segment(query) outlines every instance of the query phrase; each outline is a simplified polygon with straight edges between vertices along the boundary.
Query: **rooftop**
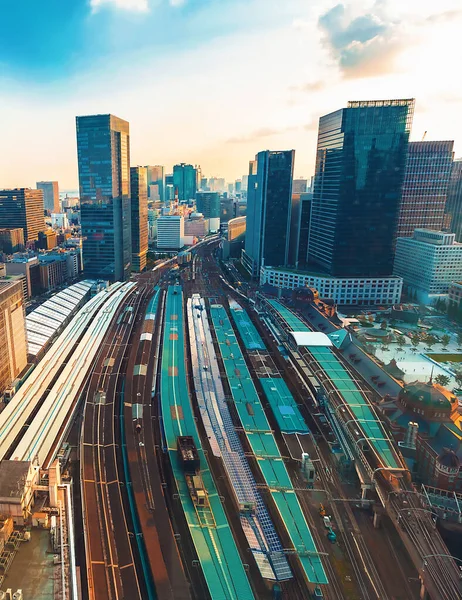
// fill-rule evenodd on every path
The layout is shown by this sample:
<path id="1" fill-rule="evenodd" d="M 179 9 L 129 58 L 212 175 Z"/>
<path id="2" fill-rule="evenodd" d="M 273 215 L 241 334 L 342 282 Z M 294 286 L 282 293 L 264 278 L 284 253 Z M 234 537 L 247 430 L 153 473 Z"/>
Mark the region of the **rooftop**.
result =
<path id="1" fill-rule="evenodd" d="M 0 462 L 0 498 L 13 499 L 21 498 L 23 494 L 29 470 L 31 463 L 28 461 L 4 460 Z"/>

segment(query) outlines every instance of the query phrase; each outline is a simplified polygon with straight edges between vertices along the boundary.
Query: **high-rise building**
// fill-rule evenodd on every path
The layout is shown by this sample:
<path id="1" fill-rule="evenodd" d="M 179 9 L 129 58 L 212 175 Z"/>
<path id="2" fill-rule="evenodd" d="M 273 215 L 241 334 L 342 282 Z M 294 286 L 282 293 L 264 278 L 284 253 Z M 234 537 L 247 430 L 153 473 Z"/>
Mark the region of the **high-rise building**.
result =
<path id="1" fill-rule="evenodd" d="M 0 227 L 11 229 L 21 227 L 24 232 L 24 241 L 29 242 L 37 240 L 39 232 L 45 229 L 43 197 L 43 192 L 40 190 L 25 188 L 10 189 L 0 190 Z"/>
<path id="2" fill-rule="evenodd" d="M 181 249 L 184 245 L 184 217 L 177 215 L 162 215 L 157 220 L 157 248 L 162 249 L 176 250 Z"/>
<path id="3" fill-rule="evenodd" d="M 15 228 L 13 229 L 0 229 L 0 251 L 8 254 L 12 254 L 18 252 L 22 252 L 25 250 L 24 239 L 24 232 L 22 228 Z"/>
<path id="4" fill-rule="evenodd" d="M 241 193 L 242 185 L 242 181 L 239 179 L 235 181 L 234 186 L 235 192 L 236 194 L 240 194 Z"/>
<path id="5" fill-rule="evenodd" d="M 181 163 L 174 166 L 173 169 L 173 184 L 179 200 L 190 200 L 195 198 L 197 181 L 196 183 L 196 169 L 190 164 Z"/>
<path id="6" fill-rule="evenodd" d="M 208 179 L 205 177 L 201 177 L 200 186 L 199 190 L 200 189 L 202 191 L 208 191 Z"/>
<path id="7" fill-rule="evenodd" d="M 352 101 L 344 108 L 320 118 L 310 229 L 308 258 L 311 264 L 331 275 L 361 277 L 366 276 L 389 276 L 393 270 L 393 243 L 397 225 L 414 104 L 413 98 L 404 100 Z"/>
<path id="8" fill-rule="evenodd" d="M 293 194 L 298 194 L 305 193 L 307 190 L 307 185 L 308 183 L 306 179 L 300 178 L 298 179 L 294 179 L 293 182 L 293 186 L 292 188 Z"/>
<path id="9" fill-rule="evenodd" d="M 453 158 L 453 141 L 422 141 L 409 143 L 408 151 L 396 237 L 412 237 L 414 230 L 418 228 L 441 230 L 443 226 L 443 222 L 447 193 Z"/>
<path id="10" fill-rule="evenodd" d="M 218 231 L 220 227 L 220 200 L 218 192 L 196 192 L 196 206 L 197 212 L 202 213 L 209 222 L 209 231 L 214 232 Z"/>
<path id="11" fill-rule="evenodd" d="M 454 160 L 452 165 L 450 179 L 448 188 L 445 219 L 447 219 L 447 225 L 450 231 L 454 233 L 457 242 L 462 242 L 462 158 Z"/>
<path id="12" fill-rule="evenodd" d="M 27 364 L 27 351 L 25 325 L 25 319 L 24 302 L 22 285 L 20 281 L 14 281 L 2 280 L 0 283 L 0 394 L 2 394 L 11 384 L 14 379 L 23 371 Z"/>
<path id="13" fill-rule="evenodd" d="M 142 272 L 146 267 L 148 247 L 148 211 L 147 188 L 147 168 L 141 167 L 130 167 L 130 174 L 131 204 L 131 228 L 132 250 L 132 270 L 136 272 Z"/>
<path id="14" fill-rule="evenodd" d="M 36 183 L 36 188 L 43 191 L 44 209 L 49 213 L 60 213 L 59 192 L 59 187 L 57 181 L 42 181 Z"/>
<path id="15" fill-rule="evenodd" d="M 81 228 L 83 240 L 84 271 L 87 276 L 112 281 L 128 279 L 130 273 L 131 257 L 130 165 L 129 123 L 110 114 L 76 117 L 81 216 Z"/>
<path id="16" fill-rule="evenodd" d="M 253 277 L 258 277 L 261 265 L 286 266 L 288 261 L 292 196 L 292 185 L 295 151 L 272 151 L 266 150 L 257 154 L 255 161 L 251 161 L 249 167 L 247 200 L 245 249 L 242 254 L 242 260 L 243 264 Z"/>
<path id="17" fill-rule="evenodd" d="M 308 246 L 310 226 L 311 207 L 313 195 L 311 192 L 301 193 L 300 196 L 299 221 L 296 266 L 298 267 L 302 267 L 306 265 L 308 260 Z"/>
<path id="18" fill-rule="evenodd" d="M 147 172 L 147 181 L 148 199 L 152 201 L 164 201 L 165 177 L 164 170 L 164 166 L 158 165 L 153 166 L 146 166 Z M 154 192 L 155 188 L 151 188 L 151 186 L 157 186 L 158 197 L 151 197 L 151 192 Z"/>

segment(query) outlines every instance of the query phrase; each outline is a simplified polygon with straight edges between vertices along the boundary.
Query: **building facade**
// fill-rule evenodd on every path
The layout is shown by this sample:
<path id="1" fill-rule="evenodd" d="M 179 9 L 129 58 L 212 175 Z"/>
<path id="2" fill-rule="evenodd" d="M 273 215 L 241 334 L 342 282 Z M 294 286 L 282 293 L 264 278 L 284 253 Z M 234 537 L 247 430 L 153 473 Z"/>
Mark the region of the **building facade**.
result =
<path id="1" fill-rule="evenodd" d="M 295 151 L 267 151 L 259 152 L 255 161 L 251 161 L 249 165 L 247 200 L 247 218 L 245 248 L 242 254 L 242 262 L 244 266 L 254 278 L 259 278 L 260 266 L 286 266 L 288 262 L 290 233 L 292 198 L 292 185 Z"/>
<path id="2" fill-rule="evenodd" d="M 7 275 L 15 276 L 18 275 L 23 276 L 25 281 L 24 298 L 27 299 L 41 292 L 39 263 L 37 256 L 20 255 L 18 256 L 14 255 L 6 264 L 6 271 Z"/>
<path id="3" fill-rule="evenodd" d="M 295 194 L 299 194 L 306 193 L 307 191 L 308 182 L 306 179 L 300 178 L 299 179 L 295 179 L 293 180 L 292 193 Z"/>
<path id="4" fill-rule="evenodd" d="M 176 250 L 181 249 L 184 245 L 184 217 L 175 215 L 162 215 L 157 220 L 157 249 L 167 249 Z"/>
<path id="5" fill-rule="evenodd" d="M 42 181 L 36 183 L 36 188 L 43 191 L 44 209 L 48 214 L 60 212 L 59 191 L 58 181 Z"/>
<path id="6" fill-rule="evenodd" d="M 112 281 L 127 279 L 130 274 L 131 258 L 130 164 L 129 123 L 111 114 L 76 117 L 80 197 L 81 205 L 81 229 L 83 240 L 83 256 L 85 273 L 89 277 Z"/>
<path id="7" fill-rule="evenodd" d="M 12 254 L 16 252 L 22 252 L 25 250 L 24 237 L 24 232 L 22 228 L 15 228 L 13 229 L 0 229 L 0 251 L 8 254 Z"/>
<path id="8" fill-rule="evenodd" d="M 396 237 L 412 237 L 414 230 L 418 228 L 429 229 L 440 231 L 443 227 L 444 215 L 453 158 L 453 141 L 422 141 L 409 143 L 408 152 Z"/>
<path id="9" fill-rule="evenodd" d="M 396 246 L 396 252 L 394 270 L 394 274 L 403 278 L 405 290 L 410 294 L 415 296 L 418 301 L 426 304 L 430 304 L 439 298 L 446 299 L 452 282 L 462 281 L 462 244 L 455 242 L 455 234 L 423 229 L 416 229 L 413 238 L 398 238 Z"/>
<path id="10" fill-rule="evenodd" d="M 173 183 L 175 194 L 178 194 L 178 200 L 190 200 L 195 198 L 197 187 L 197 178 L 196 169 L 190 164 L 181 163 L 173 166 Z"/>
<path id="11" fill-rule="evenodd" d="M 2 280 L 0 283 L 0 394 L 3 394 L 5 390 L 9 387 L 14 379 L 23 371 L 27 364 L 27 351 L 25 325 L 25 317 L 23 291 L 21 282 Z"/>
<path id="12" fill-rule="evenodd" d="M 165 171 L 164 166 L 159 165 L 151 166 L 146 166 L 147 172 L 147 181 L 148 199 L 151 201 L 156 201 L 158 200 L 163 202 L 165 198 L 164 196 L 165 182 Z M 150 186 L 158 186 L 156 188 Z M 157 198 L 155 193 L 157 190 Z"/>
<path id="13" fill-rule="evenodd" d="M 130 167 L 130 174 L 131 204 L 131 229 L 132 251 L 131 265 L 132 271 L 141 272 L 145 270 L 146 266 L 148 247 L 148 209 L 147 186 L 147 168 L 143 167 Z"/>
<path id="14" fill-rule="evenodd" d="M 276 288 L 293 290 L 308 287 L 316 289 L 321 299 L 330 299 L 340 306 L 371 306 L 378 305 L 385 306 L 400 303 L 403 281 L 401 277 L 367 278 L 358 278 L 336 277 L 305 271 L 268 267 L 262 266 L 260 276 L 260 285 L 267 284 Z"/>
<path id="15" fill-rule="evenodd" d="M 25 242 L 33 242 L 38 239 L 39 232 L 45 230 L 43 195 L 43 191 L 26 188 L 10 189 L 0 190 L 0 227 L 12 229 L 21 227 L 23 229 Z"/>
<path id="16" fill-rule="evenodd" d="M 220 200 L 218 192 L 196 192 L 196 207 L 198 212 L 203 214 L 205 219 L 209 220 L 209 231 L 214 233 L 218 231 L 220 227 Z"/>
<path id="17" fill-rule="evenodd" d="M 462 242 L 462 157 L 453 161 L 452 165 L 447 197 L 445 215 L 446 225 L 449 230 L 454 233 L 458 242 Z"/>
<path id="18" fill-rule="evenodd" d="M 311 217 L 308 254 L 309 262 L 331 275 L 357 277 L 385 277 L 393 274 L 393 244 L 398 218 L 408 145 L 415 100 L 405 100 L 352 101 L 344 108 L 320 118 Z"/>

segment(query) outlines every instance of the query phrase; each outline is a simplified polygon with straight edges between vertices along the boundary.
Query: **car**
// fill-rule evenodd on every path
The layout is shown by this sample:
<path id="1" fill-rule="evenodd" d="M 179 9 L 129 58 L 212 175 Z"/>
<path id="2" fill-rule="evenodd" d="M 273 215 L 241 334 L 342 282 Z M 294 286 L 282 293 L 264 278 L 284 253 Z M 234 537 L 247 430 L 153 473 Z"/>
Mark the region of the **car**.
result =
<path id="1" fill-rule="evenodd" d="M 323 522 L 326 529 L 330 529 L 331 527 L 331 520 L 329 516 L 324 516 L 323 518 Z"/>

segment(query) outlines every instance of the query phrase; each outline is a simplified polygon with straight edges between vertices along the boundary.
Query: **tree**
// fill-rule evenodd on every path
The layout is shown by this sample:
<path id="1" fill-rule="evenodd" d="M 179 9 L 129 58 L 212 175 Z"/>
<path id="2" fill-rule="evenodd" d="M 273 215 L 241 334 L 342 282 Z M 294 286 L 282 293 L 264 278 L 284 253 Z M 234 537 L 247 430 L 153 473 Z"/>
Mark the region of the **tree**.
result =
<path id="1" fill-rule="evenodd" d="M 438 374 L 435 378 L 435 382 L 444 387 L 446 387 L 450 382 L 450 378 L 447 376 L 443 374 Z"/>
<path id="2" fill-rule="evenodd" d="M 431 334 L 427 335 L 427 336 L 425 341 L 427 346 L 430 348 L 435 345 L 437 341 L 434 335 Z"/>
<path id="3" fill-rule="evenodd" d="M 413 350 L 416 351 L 419 344 L 420 343 L 418 338 L 416 337 L 418 336 L 413 336 L 411 340 L 411 343 L 413 347 Z"/>
<path id="4" fill-rule="evenodd" d="M 458 370 L 456 370 L 454 374 L 454 375 L 456 382 L 459 387 L 462 387 L 462 371 Z"/>
<path id="5" fill-rule="evenodd" d="M 386 320 L 383 320 L 380 325 L 380 327 L 382 330 L 386 330 L 387 329 L 387 325 L 388 325 Z"/>
<path id="6" fill-rule="evenodd" d="M 402 348 L 406 343 L 405 337 L 401 335 L 398 335 L 396 340 L 399 347 Z"/>
<path id="7" fill-rule="evenodd" d="M 446 349 L 451 339 L 449 335 L 448 334 L 444 334 L 441 338 L 441 340 L 443 347 L 444 348 Z"/>

